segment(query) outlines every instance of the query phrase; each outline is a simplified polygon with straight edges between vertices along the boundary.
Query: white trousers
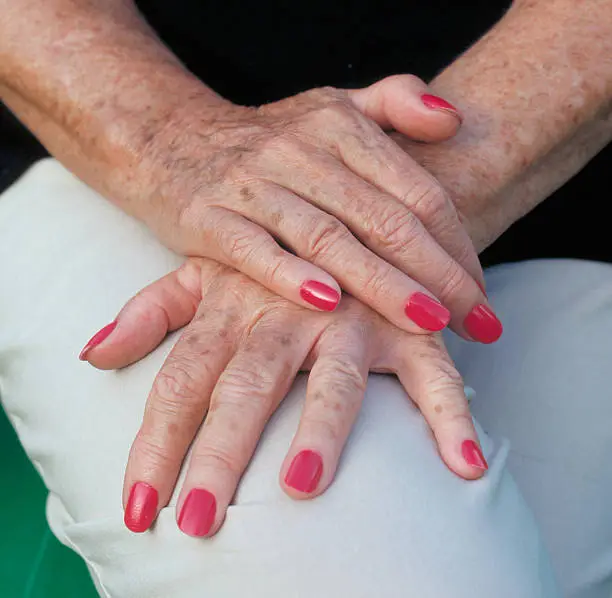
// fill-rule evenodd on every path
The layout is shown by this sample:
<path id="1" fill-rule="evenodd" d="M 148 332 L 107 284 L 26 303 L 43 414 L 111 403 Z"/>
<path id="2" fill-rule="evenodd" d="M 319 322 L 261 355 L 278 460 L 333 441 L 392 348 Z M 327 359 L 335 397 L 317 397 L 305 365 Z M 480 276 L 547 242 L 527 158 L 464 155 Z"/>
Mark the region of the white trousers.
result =
<path id="1" fill-rule="evenodd" d="M 612 597 L 612 349 L 612 266 L 572 261 L 542 261 L 498 267 L 487 274 L 490 296 L 506 327 L 501 341 L 491 347 L 468 343 L 449 335 L 450 351 L 476 395 L 471 407 L 483 430 L 482 439 L 490 470 L 482 480 L 468 483 L 451 474 L 439 459 L 423 420 L 391 376 L 371 376 L 363 410 L 346 450 L 334 486 L 317 500 L 295 502 L 282 493 L 277 482 L 278 470 L 296 427 L 304 394 L 304 378 L 299 379 L 267 429 L 220 532 L 214 539 L 194 539 L 181 534 L 175 523 L 175 498 L 162 511 L 153 532 L 132 535 L 122 524 L 121 489 L 128 450 L 138 428 L 148 390 L 177 334 L 141 362 L 119 372 L 99 372 L 76 357 L 90 334 L 113 319 L 125 301 L 145 285 L 177 266 L 182 260 L 164 248 L 145 229 L 76 180 L 53 159 L 39 163 L 0 197 L 0 389 L 2 402 L 24 446 L 49 488 L 48 519 L 55 534 L 85 558 L 101 595 L 113 598 L 604 598 Z"/>

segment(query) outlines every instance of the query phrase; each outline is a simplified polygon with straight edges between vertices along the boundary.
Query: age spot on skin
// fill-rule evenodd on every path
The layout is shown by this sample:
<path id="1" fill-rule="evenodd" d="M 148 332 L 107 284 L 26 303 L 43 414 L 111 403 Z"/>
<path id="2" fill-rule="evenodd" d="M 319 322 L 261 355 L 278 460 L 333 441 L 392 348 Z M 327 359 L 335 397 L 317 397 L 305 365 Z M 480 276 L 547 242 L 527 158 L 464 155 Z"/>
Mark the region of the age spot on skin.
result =
<path id="1" fill-rule="evenodd" d="M 271 363 L 277 360 L 277 355 L 274 351 L 270 351 L 265 353 L 265 357 L 267 361 Z"/>
<path id="2" fill-rule="evenodd" d="M 290 347 L 292 344 L 292 338 L 291 336 L 287 334 L 288 335 L 281 335 L 278 339 L 280 344 L 284 347 Z"/>
<path id="3" fill-rule="evenodd" d="M 193 346 L 198 344 L 201 340 L 199 335 L 197 334 L 192 334 L 187 337 L 186 341 L 189 346 Z"/>
<path id="4" fill-rule="evenodd" d="M 245 186 L 240 189 L 240 194 L 244 201 L 249 202 L 247 201 L 251 201 L 255 198 L 255 194 L 250 190 L 248 186 Z"/>
<path id="5" fill-rule="evenodd" d="M 284 217 L 283 212 L 279 210 L 277 210 L 270 215 L 270 219 L 272 223 L 276 226 L 278 226 L 282 221 Z"/>
<path id="6" fill-rule="evenodd" d="M 434 411 L 439 414 L 443 412 L 443 406 L 439 404 L 438 404 L 434 407 Z"/>

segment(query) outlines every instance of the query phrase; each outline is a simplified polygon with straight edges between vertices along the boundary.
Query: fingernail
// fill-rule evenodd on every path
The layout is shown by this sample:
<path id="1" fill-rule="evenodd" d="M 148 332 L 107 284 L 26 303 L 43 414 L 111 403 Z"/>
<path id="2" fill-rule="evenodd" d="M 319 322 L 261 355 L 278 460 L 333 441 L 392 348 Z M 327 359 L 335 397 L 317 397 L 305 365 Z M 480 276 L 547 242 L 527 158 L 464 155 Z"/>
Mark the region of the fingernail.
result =
<path id="1" fill-rule="evenodd" d="M 216 514 L 216 500 L 214 495 L 207 490 L 194 488 L 189 493 L 184 503 L 178 519 L 178 526 L 185 534 L 195 537 L 202 537 L 208 534 L 213 525 Z"/>
<path id="2" fill-rule="evenodd" d="M 156 516 L 158 503 L 158 494 L 157 490 L 147 483 L 141 482 L 137 482 L 132 486 L 124 515 L 124 523 L 129 530 L 136 533 L 141 533 L 146 531 L 151 525 Z"/>
<path id="3" fill-rule="evenodd" d="M 477 443 L 472 440 L 465 440 L 462 445 L 462 453 L 464 458 L 468 465 L 475 467 L 482 470 L 488 470 L 488 465 Z"/>
<path id="4" fill-rule="evenodd" d="M 303 493 L 311 493 L 316 489 L 321 477 L 323 470 L 323 464 L 321 456 L 316 452 L 309 450 L 303 450 L 295 456 L 287 472 L 285 479 L 285 483 L 289 486 Z"/>
<path id="5" fill-rule="evenodd" d="M 405 314 L 418 325 L 422 328 L 429 331 L 437 331 L 441 330 L 447 326 L 450 320 L 451 316 L 450 312 L 439 302 L 425 294 L 420 292 L 415 292 L 410 297 L 405 307 Z"/>
<path id="6" fill-rule="evenodd" d="M 94 348 L 103 342 L 113 331 L 117 325 L 117 321 L 115 320 L 97 332 L 87 343 L 79 354 L 79 358 L 81 361 L 85 361 L 89 352 Z"/>
<path id="7" fill-rule="evenodd" d="M 438 110 L 448 112 L 460 120 L 463 120 L 457 108 L 445 100 L 437 96 L 429 94 L 425 94 L 421 96 L 422 103 L 428 108 L 432 110 Z"/>
<path id="8" fill-rule="evenodd" d="M 463 324 L 465 329 L 472 338 L 477 341 L 485 344 L 489 344 L 498 340 L 502 334 L 503 330 L 502 324 L 491 309 L 487 305 L 479 304 L 473 308 L 464 320 Z"/>
<path id="9" fill-rule="evenodd" d="M 488 298 L 488 295 L 485 287 L 484 284 L 478 281 L 476 281 L 477 284 L 480 289 L 485 296 L 486 297 Z"/>
<path id="10" fill-rule="evenodd" d="M 340 295 L 334 288 L 317 281 L 310 280 L 303 283 L 300 289 L 300 295 L 303 300 L 320 309 L 326 311 L 333 311 L 339 303 Z"/>

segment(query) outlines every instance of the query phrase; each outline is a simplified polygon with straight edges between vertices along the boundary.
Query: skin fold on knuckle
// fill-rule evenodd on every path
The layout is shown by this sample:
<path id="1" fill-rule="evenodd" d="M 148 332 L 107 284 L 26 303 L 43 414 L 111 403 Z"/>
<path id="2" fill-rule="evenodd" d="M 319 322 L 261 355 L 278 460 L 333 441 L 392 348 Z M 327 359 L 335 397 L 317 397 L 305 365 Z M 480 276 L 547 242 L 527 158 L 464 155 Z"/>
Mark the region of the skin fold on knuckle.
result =
<path id="1" fill-rule="evenodd" d="M 379 299 L 383 299 L 388 303 L 388 297 L 393 295 L 391 286 L 395 280 L 394 272 L 394 268 L 390 265 L 373 255 L 368 255 L 362 262 L 360 266 L 360 284 L 361 288 L 366 289 L 368 296 Z"/>
<path id="2" fill-rule="evenodd" d="M 437 295 L 441 300 L 445 300 L 447 298 L 456 296 L 469 282 L 469 276 L 459 263 L 453 259 L 449 259 L 444 272 L 439 278 L 439 288 L 437 291 Z"/>
<path id="3" fill-rule="evenodd" d="M 367 374 L 352 358 L 339 354 L 323 356 L 316 365 L 316 379 L 313 397 L 315 401 L 320 400 L 322 406 L 326 407 L 340 403 L 349 404 L 361 400 L 367 385 Z"/>
<path id="4" fill-rule="evenodd" d="M 313 262 L 318 260 L 323 256 L 328 259 L 333 259 L 338 253 L 338 251 L 352 236 L 346 226 L 334 217 L 327 215 L 322 215 L 313 225 L 307 233 L 303 252 L 306 259 Z"/>
<path id="5" fill-rule="evenodd" d="M 223 373 L 219 381 L 219 392 L 223 393 L 224 401 L 240 402 L 242 409 L 252 417 L 259 413 L 261 418 L 267 417 L 274 408 L 279 393 L 285 383 L 286 377 L 283 379 L 266 369 L 259 367 L 258 363 L 247 365 L 235 366 Z"/>
<path id="6" fill-rule="evenodd" d="M 232 479 L 237 480 L 240 476 L 245 466 L 246 458 L 243 454 L 246 450 L 237 444 L 231 445 L 224 443 L 207 444 L 197 447 L 197 450 L 192 453 L 190 461 L 190 469 L 200 472 L 207 472 L 220 473 L 223 475 L 229 475 Z"/>
<path id="7" fill-rule="evenodd" d="M 158 374 L 154 382 L 151 396 L 155 398 L 147 404 L 146 414 L 150 416 L 162 420 L 193 417 L 204 410 L 204 400 L 200 386 L 192 373 L 192 369 L 202 368 L 203 364 L 197 362 L 188 367 L 182 364 L 175 363 L 162 369 Z"/>
<path id="8" fill-rule="evenodd" d="M 261 247 L 263 241 L 254 239 L 252 231 L 245 227 L 238 230 L 229 227 L 227 228 L 220 226 L 215 230 L 216 244 L 221 254 L 221 258 L 227 263 L 239 268 L 253 261 L 253 257 Z"/>
<path id="9" fill-rule="evenodd" d="M 408 206 L 418 216 L 421 221 L 425 222 L 428 226 L 432 226 L 440 222 L 440 218 L 447 214 L 452 205 L 450 200 L 446 192 L 438 182 L 428 177 L 424 181 L 416 183 L 412 189 L 403 195 L 402 202 Z"/>
<path id="10" fill-rule="evenodd" d="M 173 472 L 177 470 L 183 460 L 184 454 L 173 451 L 164 439 L 141 428 L 135 440 L 130 456 L 131 472 L 138 470 L 142 476 L 155 475 L 156 472 L 161 472 L 168 471 Z"/>
<path id="11" fill-rule="evenodd" d="M 383 248 L 386 252 L 398 255 L 404 255 L 411 252 L 415 245 L 423 240 L 422 225 L 416 216 L 409 210 L 398 204 L 390 207 L 378 216 L 374 215 L 368 219 L 368 236 L 372 243 Z"/>
<path id="12" fill-rule="evenodd" d="M 340 130 L 354 130 L 359 128 L 360 122 L 359 114 L 346 95 L 339 95 L 336 97 L 330 97 L 324 105 L 320 107 L 312 113 L 313 122 L 320 127 L 339 129 Z"/>
<path id="13" fill-rule="evenodd" d="M 300 423 L 300 429 L 302 434 L 309 438 L 316 438 L 336 444 L 340 438 L 342 431 L 336 422 L 326 418 L 324 414 L 320 413 L 316 414 L 311 412 L 305 412 Z"/>

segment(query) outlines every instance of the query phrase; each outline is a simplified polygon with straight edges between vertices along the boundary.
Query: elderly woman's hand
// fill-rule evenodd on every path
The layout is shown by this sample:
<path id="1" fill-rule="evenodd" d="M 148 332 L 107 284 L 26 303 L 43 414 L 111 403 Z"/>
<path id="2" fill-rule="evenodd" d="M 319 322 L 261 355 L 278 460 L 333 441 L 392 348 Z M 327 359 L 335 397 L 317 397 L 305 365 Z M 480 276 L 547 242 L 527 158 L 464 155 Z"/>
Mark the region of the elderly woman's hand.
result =
<path id="1" fill-rule="evenodd" d="M 167 246 L 186 256 L 210 258 L 239 270 L 278 295 L 314 310 L 333 310 L 345 290 L 404 331 L 421 333 L 440 330 L 449 323 L 462 337 L 492 343 L 501 335 L 501 327 L 479 286 L 483 281 L 477 254 L 442 186 L 382 131 L 390 128 L 419 141 L 442 141 L 456 134 L 461 119 L 451 104 L 429 93 L 428 87 L 416 77 L 398 74 L 361 90 L 315 89 L 257 108 L 238 106 L 224 99 L 191 74 L 158 38 L 131 2 L 68 2 L 58 0 L 35 4 L 22 0 L 0 24 L 0 97 L 66 166 L 127 212 L 145 222 Z"/>
<path id="2" fill-rule="evenodd" d="M 443 188 L 384 133 L 381 127 L 392 127 L 413 139 L 432 141 L 447 139 L 459 129 L 460 118 L 452 106 L 428 94 L 426 84 L 413 76 L 396 76 L 361 90 L 316 89 L 260 108 L 239 107 L 225 102 L 213 108 L 196 98 L 186 102 L 153 134 L 134 173 L 142 200 L 134 203 L 134 210 L 169 247 L 185 255 L 208 257 L 237 269 L 275 293 L 305 307 L 331 311 L 339 304 L 341 287 L 406 332 L 441 331 L 450 322 L 454 330 L 466 338 L 486 343 L 496 341 L 502 330 L 481 289 L 483 280 L 480 265 L 472 244 Z"/>
<path id="3" fill-rule="evenodd" d="M 400 330 L 352 297 L 346 297 L 339 308 L 332 314 L 310 311 L 274 294 L 242 274 L 208 260 L 192 258 L 179 269 L 147 287 L 124 307 L 115 322 L 83 350 L 82 357 L 102 369 L 118 368 L 136 361 L 156 347 L 168 332 L 189 323 L 156 378 L 146 406 L 143 421 L 130 453 L 124 485 L 125 524 L 134 532 L 145 532 L 170 498 L 189 447 L 194 446 L 177 507 L 179 528 L 191 536 L 213 535 L 220 528 L 228 506 L 268 419 L 280 404 L 300 369 L 310 369 L 306 401 L 298 430 L 279 474 L 282 488 L 293 498 L 312 498 L 322 493 L 332 482 L 340 456 L 363 399 L 369 371 L 395 373 L 431 427 L 442 458 L 453 472 L 467 479 L 480 478 L 486 466 L 468 408 L 461 379 L 450 359 L 439 335 L 415 335 Z"/>

